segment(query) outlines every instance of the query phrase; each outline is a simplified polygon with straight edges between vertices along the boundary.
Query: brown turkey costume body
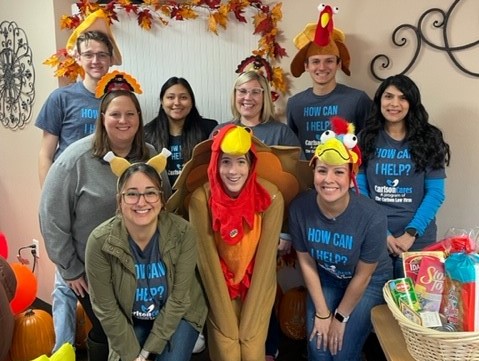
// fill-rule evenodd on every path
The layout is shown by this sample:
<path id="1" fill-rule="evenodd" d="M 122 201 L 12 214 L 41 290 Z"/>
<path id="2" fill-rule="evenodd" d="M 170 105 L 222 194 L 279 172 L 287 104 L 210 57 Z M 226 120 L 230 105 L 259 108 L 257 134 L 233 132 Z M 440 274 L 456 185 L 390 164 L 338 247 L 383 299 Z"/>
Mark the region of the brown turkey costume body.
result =
<path id="1" fill-rule="evenodd" d="M 198 266 L 208 301 L 209 311 L 207 319 L 208 347 L 211 361 L 258 361 L 265 359 L 265 343 L 269 321 L 276 293 L 276 259 L 279 236 L 283 222 L 284 208 L 296 194 L 310 184 L 311 173 L 307 162 L 299 161 L 300 147 L 269 147 L 250 135 L 245 128 L 229 125 L 220 129 L 213 139 L 202 142 L 195 147 L 191 160 L 185 164 L 181 174 L 174 186 L 175 191 L 165 207 L 187 216 L 198 233 Z M 250 167 L 248 179 L 236 198 L 231 198 L 225 192 L 218 172 L 220 156 L 224 153 L 237 155 L 249 153 Z"/>
<path id="2" fill-rule="evenodd" d="M 265 352 L 264 348 L 270 316 L 276 292 L 276 251 L 283 218 L 284 204 L 282 194 L 274 184 L 262 179 L 256 179 L 256 166 L 257 160 L 254 147 L 251 143 L 251 136 L 245 153 L 249 151 L 251 162 L 248 179 L 237 198 L 231 198 L 224 192 L 218 172 L 218 161 L 222 153 L 221 143 L 228 140 L 225 136 L 229 133 L 245 129 L 233 126 L 221 130 L 214 139 L 208 173 L 209 182 L 198 188 L 192 195 L 189 205 L 189 219 L 198 232 L 200 241 L 198 247 L 200 272 L 209 303 L 209 312 L 207 320 L 208 341 L 210 356 L 213 361 L 256 361 L 264 359 Z"/>

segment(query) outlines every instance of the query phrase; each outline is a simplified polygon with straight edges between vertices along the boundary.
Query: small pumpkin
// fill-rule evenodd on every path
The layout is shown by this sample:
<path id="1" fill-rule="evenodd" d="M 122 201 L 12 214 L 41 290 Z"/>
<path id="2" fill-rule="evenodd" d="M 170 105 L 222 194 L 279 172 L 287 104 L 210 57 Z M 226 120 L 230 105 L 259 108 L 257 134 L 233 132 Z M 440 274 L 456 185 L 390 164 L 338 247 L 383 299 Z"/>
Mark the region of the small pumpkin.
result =
<path id="1" fill-rule="evenodd" d="M 30 309 L 15 316 L 15 321 L 13 338 L 10 350 L 10 357 L 12 361 L 28 361 L 36 358 L 44 354 L 50 355 L 54 346 L 55 338 L 52 316 L 48 312 L 37 309 Z"/>
<path id="2" fill-rule="evenodd" d="M 92 327 L 92 324 L 89 318 L 80 302 L 78 301 L 76 311 L 76 329 L 75 346 L 80 349 L 86 349 L 86 342 L 90 331 Z"/>
<path id="3" fill-rule="evenodd" d="M 282 332 L 288 337 L 295 340 L 303 340 L 306 336 L 306 324 L 305 320 L 306 314 L 306 302 L 307 290 L 304 286 L 300 286 L 289 289 L 282 295 L 279 310 L 279 321 Z"/>

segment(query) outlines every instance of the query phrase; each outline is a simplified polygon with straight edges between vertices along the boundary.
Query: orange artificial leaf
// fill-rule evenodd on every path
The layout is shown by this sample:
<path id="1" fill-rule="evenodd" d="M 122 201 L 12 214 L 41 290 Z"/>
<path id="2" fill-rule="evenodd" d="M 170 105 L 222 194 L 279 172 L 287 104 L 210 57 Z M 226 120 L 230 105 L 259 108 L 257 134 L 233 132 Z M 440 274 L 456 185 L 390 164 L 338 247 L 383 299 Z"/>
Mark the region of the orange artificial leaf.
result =
<path id="1" fill-rule="evenodd" d="M 53 67 L 58 66 L 56 65 L 60 64 L 60 61 L 57 55 L 58 54 L 54 54 L 42 62 L 42 64 Z"/>
<path id="2" fill-rule="evenodd" d="M 283 14 L 282 13 L 282 3 L 277 3 L 279 4 L 275 4 L 271 10 L 271 17 L 273 22 L 281 21 L 282 19 Z"/>
<path id="3" fill-rule="evenodd" d="M 288 84 L 284 73 L 281 67 L 274 67 L 273 70 L 273 79 L 272 81 L 274 85 L 275 89 L 276 89 L 282 93 L 283 95 L 287 93 L 288 88 Z"/>
<path id="4" fill-rule="evenodd" d="M 150 30 L 152 26 L 152 17 L 151 12 L 147 9 L 140 11 L 137 18 L 139 26 L 143 29 Z"/>
<path id="5" fill-rule="evenodd" d="M 76 3 L 76 5 L 78 8 L 80 12 L 80 13 L 85 14 L 88 6 L 89 2 L 88 0 L 80 0 L 80 1 Z"/>
<path id="6" fill-rule="evenodd" d="M 100 5 L 96 3 L 91 3 L 90 1 L 86 0 L 81 0 L 75 4 L 77 5 L 77 6 L 81 14 L 87 16 L 91 13 L 99 9 L 100 9 Z"/>
<path id="7" fill-rule="evenodd" d="M 228 15 L 229 11 L 228 6 L 222 4 L 218 10 L 218 15 L 216 18 L 217 21 L 222 27 L 226 29 L 228 21 Z"/>
<path id="8" fill-rule="evenodd" d="M 145 5 L 153 7 L 156 10 L 160 9 L 161 5 L 159 0 L 143 0 L 143 2 Z"/>
<path id="9" fill-rule="evenodd" d="M 188 20 L 197 18 L 198 16 L 198 15 L 195 11 L 190 8 L 183 8 L 178 11 L 179 16 L 184 20 Z"/>
<path id="10" fill-rule="evenodd" d="M 253 55 L 260 56 L 260 57 L 264 57 L 265 55 L 265 51 L 261 49 L 257 49 L 252 51 Z"/>
<path id="11" fill-rule="evenodd" d="M 116 3 L 124 7 L 126 6 L 130 6 L 131 5 L 131 1 L 129 0 L 119 0 L 115 1 L 118 2 Z"/>
<path id="12" fill-rule="evenodd" d="M 217 30 L 217 23 L 214 12 L 213 14 L 210 14 L 208 18 L 208 30 L 218 35 Z"/>
<path id="13" fill-rule="evenodd" d="M 72 16 L 67 16 L 63 15 L 60 20 L 60 27 L 62 30 L 65 29 L 75 29 L 81 22 L 80 18 L 76 15 Z"/>
<path id="14" fill-rule="evenodd" d="M 171 18 L 172 16 L 171 17 L 172 10 L 171 6 L 165 5 L 161 5 L 158 9 L 158 11 Z"/>

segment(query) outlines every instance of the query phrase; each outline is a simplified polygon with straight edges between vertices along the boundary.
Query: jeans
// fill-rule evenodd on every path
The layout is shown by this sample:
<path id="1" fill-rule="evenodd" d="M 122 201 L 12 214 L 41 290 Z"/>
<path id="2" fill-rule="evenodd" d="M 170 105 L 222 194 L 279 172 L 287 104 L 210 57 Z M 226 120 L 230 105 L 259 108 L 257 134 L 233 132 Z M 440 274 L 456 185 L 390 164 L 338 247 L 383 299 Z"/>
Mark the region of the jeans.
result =
<path id="1" fill-rule="evenodd" d="M 54 289 L 52 293 L 52 311 L 54 324 L 55 338 L 55 344 L 52 353 L 59 349 L 64 343 L 69 343 L 75 346 L 76 320 L 77 297 L 61 276 L 57 269 L 54 276 L 55 278 Z"/>
<path id="2" fill-rule="evenodd" d="M 393 279 L 406 277 L 405 276 L 404 273 L 403 262 L 403 258 L 398 256 L 392 256 L 390 255 L 393 267 Z"/>
<path id="3" fill-rule="evenodd" d="M 156 356 L 155 361 L 189 361 L 195 344 L 199 334 L 199 332 L 195 329 L 186 321 L 182 319 L 179 324 L 176 330 L 173 334 L 170 340 L 161 354 Z M 141 346 L 143 346 L 151 330 L 154 321 L 134 320 L 134 330 Z"/>
<path id="4" fill-rule="evenodd" d="M 329 350 L 317 349 L 315 338 L 308 342 L 308 361 L 357 361 L 361 360 L 361 354 L 363 346 L 369 334 L 372 330 L 372 326 L 370 313 L 373 307 L 384 302 L 382 291 L 383 285 L 391 277 L 390 273 L 382 275 L 373 275 L 363 295 L 354 309 L 346 325 L 343 342 L 342 350 L 333 357 Z M 322 290 L 329 309 L 334 312 L 340 303 L 350 281 L 349 279 L 338 279 L 330 275 L 323 271 L 320 271 L 320 275 Z M 315 308 L 308 293 L 306 316 L 307 336 L 308 340 L 314 326 L 314 322 Z"/>
<path id="5" fill-rule="evenodd" d="M 270 318 L 268 332 L 266 341 L 265 345 L 266 349 L 266 355 L 275 356 L 279 350 L 280 336 L 280 325 L 273 307 Z"/>

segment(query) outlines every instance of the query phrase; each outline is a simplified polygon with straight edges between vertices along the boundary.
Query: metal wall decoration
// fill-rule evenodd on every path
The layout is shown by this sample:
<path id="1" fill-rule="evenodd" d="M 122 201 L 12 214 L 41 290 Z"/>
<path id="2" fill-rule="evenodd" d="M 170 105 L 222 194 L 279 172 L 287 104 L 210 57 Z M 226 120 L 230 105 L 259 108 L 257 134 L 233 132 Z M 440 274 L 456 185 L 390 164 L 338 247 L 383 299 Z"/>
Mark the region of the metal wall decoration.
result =
<path id="1" fill-rule="evenodd" d="M 416 26 L 409 24 L 403 24 L 398 26 L 392 33 L 392 40 L 394 44 L 399 47 L 405 46 L 408 42 L 407 38 L 398 36 L 400 32 L 409 30 L 414 33 L 416 40 L 416 48 L 413 57 L 409 63 L 400 74 L 404 74 L 408 72 L 415 63 L 419 55 L 423 43 L 430 46 L 435 49 L 445 52 L 449 57 L 455 66 L 461 71 L 473 77 L 479 77 L 479 72 L 475 72 L 465 68 L 457 59 L 455 53 L 461 51 L 467 50 L 479 45 L 479 39 L 470 43 L 457 46 L 451 46 L 449 42 L 448 33 L 448 28 L 451 15 L 458 4 L 462 0 L 455 0 L 447 11 L 437 8 L 432 8 L 425 11 L 420 17 Z M 442 28 L 442 38 L 443 44 L 437 44 L 433 42 L 428 38 L 423 30 L 424 24 L 427 17 L 431 18 L 434 14 L 439 15 L 439 19 L 433 21 L 432 26 L 437 29 Z M 375 69 L 387 69 L 391 64 L 390 58 L 384 54 L 378 54 L 372 60 L 370 66 L 371 73 L 377 79 L 381 81 L 385 79 L 378 75 Z"/>
<path id="2" fill-rule="evenodd" d="M 3 21 L 0 25 L 0 122 L 6 127 L 13 130 L 22 129 L 28 122 L 32 113 L 32 107 L 35 95 L 35 91 L 34 84 L 35 76 L 32 58 L 32 51 L 28 44 L 27 37 L 23 29 L 19 28 L 15 22 Z"/>

